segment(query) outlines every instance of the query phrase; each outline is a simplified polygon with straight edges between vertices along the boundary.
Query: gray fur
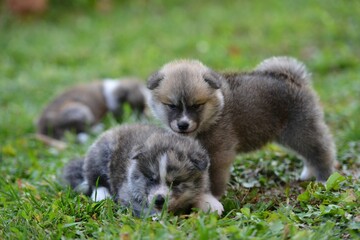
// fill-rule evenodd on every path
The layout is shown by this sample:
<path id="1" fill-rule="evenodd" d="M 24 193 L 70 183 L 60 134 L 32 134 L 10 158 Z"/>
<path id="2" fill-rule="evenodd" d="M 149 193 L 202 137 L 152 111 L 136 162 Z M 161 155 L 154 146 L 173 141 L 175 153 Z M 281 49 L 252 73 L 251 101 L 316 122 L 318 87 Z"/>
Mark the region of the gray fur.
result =
<path id="1" fill-rule="evenodd" d="M 122 204 L 133 207 L 136 213 L 140 213 L 139 207 L 150 208 L 151 204 L 155 203 L 155 211 L 159 211 L 163 206 L 163 202 L 157 202 L 157 196 L 168 197 L 168 210 L 174 212 L 186 211 L 193 207 L 201 207 L 204 195 L 210 192 L 208 175 L 209 159 L 208 154 L 198 142 L 186 137 L 179 136 L 156 126 L 148 125 L 132 124 L 134 125 L 125 125 L 109 130 L 101 135 L 88 151 L 80 173 L 73 174 L 79 171 L 78 162 L 70 162 L 64 171 L 65 180 L 73 189 L 82 184 L 74 175 L 83 176 L 82 182 L 86 182 L 90 188 L 86 193 L 88 195 L 98 187 L 106 187 L 115 200 Z M 165 176 L 161 176 L 161 160 L 166 163 Z M 221 213 L 222 209 L 216 209 L 216 206 L 209 208 Z M 162 189 L 170 189 L 166 194 Z"/>
<path id="2" fill-rule="evenodd" d="M 269 142 L 275 141 L 299 154 L 304 160 L 305 167 L 301 179 L 307 179 L 314 176 L 319 181 L 325 181 L 334 170 L 334 165 L 336 156 L 334 142 L 327 126 L 324 121 L 323 112 L 316 94 L 310 87 L 310 75 L 303 64 L 293 58 L 283 57 L 277 57 L 264 60 L 254 71 L 241 73 L 227 73 L 215 75 L 221 83 L 220 89 L 207 84 L 206 76 L 214 72 L 197 60 L 178 60 L 167 64 L 158 71 L 164 77 L 160 84 L 151 90 L 150 106 L 157 117 L 174 131 L 180 134 L 194 137 L 199 140 L 208 151 L 211 159 L 210 176 L 212 193 L 219 198 L 224 194 L 230 173 L 230 168 L 237 153 L 253 151 L 260 148 Z M 184 121 L 189 124 L 184 128 Z"/>
<path id="3" fill-rule="evenodd" d="M 93 82 L 75 86 L 65 91 L 55 98 L 43 111 L 37 122 L 37 133 L 58 139 L 62 139 L 66 131 L 72 131 L 76 133 L 81 133 L 85 132 L 92 126 L 100 122 L 103 117 L 109 112 L 113 113 L 115 117 L 121 119 L 123 110 L 122 112 L 123 103 L 128 102 L 131 108 L 136 112 L 138 116 L 144 112 L 145 106 L 145 96 L 144 91 L 145 87 L 140 80 L 130 78 L 126 78 L 113 81 L 121 84 L 110 92 L 108 97 L 112 98 L 114 106 L 110 106 L 105 96 L 104 89 L 105 81 Z"/>
<path id="4" fill-rule="evenodd" d="M 70 186 L 72 188 L 76 191 L 88 195 L 92 194 L 91 193 L 91 189 L 89 185 L 85 182 L 85 178 L 83 170 L 84 160 L 86 159 L 82 158 L 76 158 L 78 159 L 74 159 L 66 165 L 63 171 L 63 177 Z"/>

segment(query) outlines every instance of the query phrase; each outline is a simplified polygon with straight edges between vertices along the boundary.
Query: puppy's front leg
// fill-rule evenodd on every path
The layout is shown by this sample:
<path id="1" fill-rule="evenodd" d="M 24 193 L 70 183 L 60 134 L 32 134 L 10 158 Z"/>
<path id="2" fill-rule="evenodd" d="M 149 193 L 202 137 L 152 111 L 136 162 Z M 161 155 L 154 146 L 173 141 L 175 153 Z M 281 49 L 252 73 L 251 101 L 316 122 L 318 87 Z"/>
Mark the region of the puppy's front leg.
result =
<path id="1" fill-rule="evenodd" d="M 225 151 L 217 151 L 216 153 L 212 154 L 211 155 L 211 163 L 209 171 L 211 187 L 211 192 L 218 200 L 222 197 L 226 190 L 227 184 L 230 178 L 230 169 L 234 160 L 236 156 L 236 152 L 232 150 L 227 150 Z"/>

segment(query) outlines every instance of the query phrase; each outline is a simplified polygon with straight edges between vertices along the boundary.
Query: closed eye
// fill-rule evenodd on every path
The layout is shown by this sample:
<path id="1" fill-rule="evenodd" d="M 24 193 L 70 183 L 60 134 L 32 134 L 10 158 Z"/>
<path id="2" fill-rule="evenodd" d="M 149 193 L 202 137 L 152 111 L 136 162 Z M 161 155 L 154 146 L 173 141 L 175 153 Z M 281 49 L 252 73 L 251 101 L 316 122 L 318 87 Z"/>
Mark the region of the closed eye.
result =
<path id="1" fill-rule="evenodd" d="M 197 110 L 205 104 L 203 103 L 201 104 L 194 104 L 189 107 L 189 108 L 193 110 Z"/>
<path id="2" fill-rule="evenodd" d="M 173 104 L 162 103 L 164 104 L 164 105 L 173 110 L 178 108 L 177 107 L 177 106 Z"/>
<path id="3" fill-rule="evenodd" d="M 150 184 L 155 184 L 159 182 L 158 178 L 155 176 L 146 176 L 147 179 Z"/>
<path id="4" fill-rule="evenodd" d="M 167 185 L 171 187 L 177 187 L 185 181 L 179 179 L 175 179 L 173 180 L 167 180 Z"/>
<path id="5" fill-rule="evenodd" d="M 181 183 L 182 182 L 178 180 L 174 180 L 172 183 L 172 186 L 175 187 L 179 186 Z"/>

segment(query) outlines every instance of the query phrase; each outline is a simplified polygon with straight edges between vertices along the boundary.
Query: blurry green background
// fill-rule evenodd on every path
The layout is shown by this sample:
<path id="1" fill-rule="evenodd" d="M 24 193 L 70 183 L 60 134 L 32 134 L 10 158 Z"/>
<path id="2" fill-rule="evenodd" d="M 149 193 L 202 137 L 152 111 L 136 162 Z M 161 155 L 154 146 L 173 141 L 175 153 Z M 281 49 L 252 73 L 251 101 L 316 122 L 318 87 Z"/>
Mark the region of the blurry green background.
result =
<path id="1" fill-rule="evenodd" d="M 103 77 L 116 77 L 130 75 L 140 76 L 144 79 L 163 64 L 176 58 L 196 58 L 213 68 L 219 70 L 249 70 L 265 58 L 276 55 L 288 55 L 296 57 L 305 63 L 313 73 L 314 84 L 320 95 L 334 132 L 345 130 L 346 139 L 360 138 L 359 128 L 355 128 L 352 122 L 359 122 L 359 107 L 360 77 L 359 73 L 360 39 L 360 3 L 355 1 L 130 1 L 110 2 L 110 6 L 102 7 L 95 1 L 57 1 L 49 1 L 48 10 L 42 16 L 17 17 L 9 16 L 8 12 L 3 6 L 0 27 L 0 92 L 1 111 L 6 113 L 1 116 L 1 137 L 9 138 L 33 131 L 32 121 L 38 116 L 41 109 L 55 93 L 70 85 Z"/>
<path id="2" fill-rule="evenodd" d="M 335 138 L 339 152 L 339 160 L 343 165 L 341 172 L 359 177 L 360 129 L 360 1 L 352 0 L 342 1 L 336 0 L 270 1 L 234 1 L 226 0 L 176 1 L 154 0 L 122 1 L 50 0 L 48 8 L 43 14 L 20 16 L 11 13 L 3 1 L 1 6 L 0 27 L 0 170 L 2 174 L 0 198 L 4 203 L 1 215 L 0 237 L 22 236 L 20 231 L 46 234 L 42 230 L 47 228 L 33 229 L 19 209 L 19 201 L 23 205 L 30 199 L 26 196 L 16 197 L 22 182 L 34 187 L 34 196 L 45 196 L 38 209 L 48 209 L 53 199 L 61 198 L 57 187 L 51 187 L 64 164 L 73 157 L 84 154 L 88 145 L 72 144 L 66 151 L 58 152 L 36 141 L 32 135 L 35 131 L 34 122 L 46 104 L 58 93 L 72 85 L 106 77 L 137 76 L 145 80 L 153 72 L 166 62 L 178 58 L 196 58 L 217 71 L 250 70 L 266 58 L 277 55 L 289 55 L 303 61 L 312 73 L 314 86 L 324 107 L 326 120 Z M 247 158 L 245 168 L 255 169 L 259 166 L 257 161 L 266 158 L 287 160 L 288 156 L 274 146 L 269 149 L 281 153 L 274 155 L 267 155 L 268 148 Z M 66 233 L 56 224 L 74 220 L 63 216 L 64 212 L 59 211 L 59 219 L 50 223 L 49 229 L 53 229 L 57 237 Z M 24 228 L 12 229 L 7 223 L 18 223 Z M 45 218 L 46 213 L 32 208 L 28 212 L 39 211 L 38 216 Z M 266 186 L 269 176 L 263 176 L 262 186 Z M 241 206 L 241 192 L 234 191 Z M 280 178 L 289 174 L 286 169 L 281 170 Z M 303 229 L 312 230 L 311 224 L 307 224 Z M 270 171 L 277 173 L 279 168 L 271 167 Z M 301 165 L 290 171 L 300 171 Z M 70 236 L 76 231 L 69 227 Z M 246 175 L 238 181 L 246 181 Z M 336 232 L 335 236 L 348 236 L 342 235 Z M 286 202 L 284 197 L 279 204 Z M 336 231 L 345 229 L 339 226 Z M 258 205 L 251 205 L 255 210 Z M 329 237 L 334 234 L 329 230 Z M 332 229 L 330 224 L 326 228 Z"/>
<path id="3" fill-rule="evenodd" d="M 219 70 L 249 70 L 265 58 L 276 55 L 291 55 L 303 61 L 313 73 L 314 84 L 321 97 L 329 121 L 335 134 L 339 134 L 346 140 L 354 140 L 360 138 L 360 131 L 354 124 L 359 121 L 360 67 L 359 63 L 360 49 L 360 5 L 358 1 L 187 1 L 114 1 L 109 3 L 105 1 L 49 1 L 49 8 L 42 16 L 30 17 L 11 17 L 3 6 L 0 27 L 0 44 L 1 48 L 0 67 L 1 112 L 7 112 L 1 116 L 1 136 L 7 139 L 34 131 L 32 122 L 39 114 L 41 109 L 55 93 L 70 85 L 103 77 L 115 77 L 133 75 L 146 79 L 152 72 L 168 61 L 178 58 L 196 58 L 213 68 Z"/>

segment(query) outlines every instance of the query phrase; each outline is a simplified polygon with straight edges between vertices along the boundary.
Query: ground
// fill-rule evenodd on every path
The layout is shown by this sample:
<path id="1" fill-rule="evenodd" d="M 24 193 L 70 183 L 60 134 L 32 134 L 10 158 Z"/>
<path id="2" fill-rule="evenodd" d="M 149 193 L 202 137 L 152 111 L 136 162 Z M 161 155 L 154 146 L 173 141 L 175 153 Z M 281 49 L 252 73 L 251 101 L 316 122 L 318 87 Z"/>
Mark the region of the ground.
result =
<path id="1" fill-rule="evenodd" d="M 256 1 L 143 1 L 124 1 L 111 5 L 111 1 L 66 1 L 52 0 L 45 14 L 33 16 L 14 16 L 2 5 L 0 20 L 0 167 L 2 175 L 0 182 L 0 239 L 58 238 L 186 239 L 360 239 L 360 125 L 360 32 L 360 3 L 356 1 Z M 276 55 L 289 55 L 303 61 L 312 73 L 314 87 L 324 108 L 325 118 L 335 138 L 338 151 L 339 170 L 324 185 L 297 181 L 303 165 L 297 156 L 271 143 L 259 152 L 237 156 L 227 194 L 221 200 L 226 209 L 223 216 L 198 212 L 185 216 L 174 216 L 164 212 L 160 219 L 134 218 L 128 210 L 118 206 L 111 200 L 94 203 L 87 197 L 76 194 L 63 186 L 59 180 L 62 168 L 70 159 L 83 155 L 96 136 L 84 145 L 76 144 L 72 135 L 68 135 L 69 146 L 64 152 L 44 145 L 34 138 L 34 122 L 46 104 L 55 94 L 76 83 L 107 77 L 138 76 L 144 79 L 166 62 L 178 58 L 197 58 L 216 70 L 250 70 L 264 59 Z M 110 115 L 104 121 L 106 127 L 117 125 Z M 124 122 L 133 122 L 132 112 L 128 111 Z"/>

